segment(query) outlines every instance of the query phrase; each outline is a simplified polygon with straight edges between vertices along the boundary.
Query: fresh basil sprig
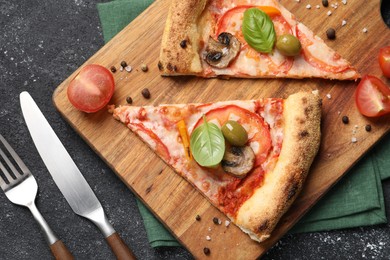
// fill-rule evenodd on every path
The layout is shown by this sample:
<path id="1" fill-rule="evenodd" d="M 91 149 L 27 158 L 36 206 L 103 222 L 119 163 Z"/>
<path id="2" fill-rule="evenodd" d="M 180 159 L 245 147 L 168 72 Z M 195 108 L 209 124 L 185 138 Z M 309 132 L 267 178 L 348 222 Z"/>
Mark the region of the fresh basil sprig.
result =
<path id="1" fill-rule="evenodd" d="M 276 39 L 276 35 L 273 23 L 271 19 L 266 13 L 261 10 L 257 8 L 249 8 L 244 12 L 244 16 L 242 26 L 242 31 L 244 38 L 249 45 L 254 49 L 260 52 L 266 53 L 270 53 L 272 50 Z"/>
<path id="2" fill-rule="evenodd" d="M 207 122 L 204 114 L 203 116 L 204 123 L 196 128 L 191 135 L 190 142 L 190 147 L 192 155 L 199 165 L 206 167 L 211 167 L 215 166 L 221 162 L 224 155 L 225 149 L 225 141 L 222 132 L 218 126 L 212 123 Z"/>

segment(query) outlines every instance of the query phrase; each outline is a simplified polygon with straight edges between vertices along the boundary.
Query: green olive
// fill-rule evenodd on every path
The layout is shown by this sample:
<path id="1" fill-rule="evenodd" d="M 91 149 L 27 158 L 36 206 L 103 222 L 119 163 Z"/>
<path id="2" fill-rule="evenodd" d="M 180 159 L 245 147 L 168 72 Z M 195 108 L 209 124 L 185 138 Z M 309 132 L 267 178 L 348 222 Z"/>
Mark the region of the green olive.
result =
<path id="1" fill-rule="evenodd" d="M 248 135 L 247 132 L 242 125 L 240 125 L 237 121 L 229 120 L 222 126 L 221 130 L 226 140 L 231 144 L 235 146 L 241 146 L 245 145 L 248 139 Z"/>
<path id="2" fill-rule="evenodd" d="M 299 54 L 301 49 L 301 44 L 299 40 L 294 36 L 290 34 L 285 34 L 277 37 L 276 46 L 276 47 L 283 55 L 288 56 L 295 56 Z"/>

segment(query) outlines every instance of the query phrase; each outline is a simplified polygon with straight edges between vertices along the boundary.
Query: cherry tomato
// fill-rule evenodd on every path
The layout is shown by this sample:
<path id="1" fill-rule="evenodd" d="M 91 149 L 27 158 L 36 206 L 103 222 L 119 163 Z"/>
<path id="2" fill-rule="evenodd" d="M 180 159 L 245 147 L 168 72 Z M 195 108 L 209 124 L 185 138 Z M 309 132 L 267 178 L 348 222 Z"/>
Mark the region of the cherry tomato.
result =
<path id="1" fill-rule="evenodd" d="M 67 90 L 68 99 L 74 107 L 82 111 L 89 113 L 95 112 L 101 109 L 107 105 L 111 98 L 114 92 L 115 86 L 114 78 L 109 70 L 102 66 L 94 64 L 84 66 L 80 71 L 70 83 Z"/>
<path id="2" fill-rule="evenodd" d="M 355 97 L 356 104 L 361 114 L 370 117 L 376 117 L 390 113 L 390 88 L 384 84 L 381 80 L 374 76 L 368 75 L 363 77 L 356 90 Z"/>
<path id="3" fill-rule="evenodd" d="M 387 77 L 388 78 L 390 78 L 390 46 L 386 46 L 386 47 L 381 48 L 379 54 L 379 60 L 380 68 L 382 69 L 383 75 Z"/>

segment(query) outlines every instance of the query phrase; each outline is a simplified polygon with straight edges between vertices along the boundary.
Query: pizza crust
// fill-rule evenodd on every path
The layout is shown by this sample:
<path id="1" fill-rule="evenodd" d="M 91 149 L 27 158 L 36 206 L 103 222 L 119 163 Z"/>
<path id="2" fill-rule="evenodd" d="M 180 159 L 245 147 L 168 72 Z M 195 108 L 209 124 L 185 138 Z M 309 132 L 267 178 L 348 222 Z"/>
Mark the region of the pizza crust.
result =
<path id="1" fill-rule="evenodd" d="M 184 1 L 180 0 L 172 0 L 163 35 L 160 53 L 160 60 L 158 66 L 163 75 L 180 75 L 201 73 L 203 70 L 199 54 L 200 44 L 200 38 L 197 21 L 204 9 L 207 1 L 205 0 L 188 0 Z"/>
<path id="2" fill-rule="evenodd" d="M 283 115 L 285 123 L 283 146 L 278 160 L 273 171 L 266 173 L 264 180 L 263 185 L 256 190 L 251 198 L 246 201 L 240 208 L 234 221 L 237 225 L 253 239 L 260 242 L 268 238 L 281 217 L 291 205 L 301 190 L 305 179 L 314 158 L 319 148 L 320 140 L 321 101 L 318 95 L 307 93 L 297 93 L 287 98 L 285 102 Z"/>

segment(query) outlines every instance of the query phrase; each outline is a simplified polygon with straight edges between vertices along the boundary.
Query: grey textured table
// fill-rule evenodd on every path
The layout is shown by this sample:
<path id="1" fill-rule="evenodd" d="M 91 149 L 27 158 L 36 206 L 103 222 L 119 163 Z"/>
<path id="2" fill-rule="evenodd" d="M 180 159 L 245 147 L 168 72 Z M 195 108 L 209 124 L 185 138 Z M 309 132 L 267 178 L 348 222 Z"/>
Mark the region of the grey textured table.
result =
<path id="1" fill-rule="evenodd" d="M 183 248 L 166 248 L 154 249 L 149 246 L 143 224 L 137 209 L 134 196 L 118 178 L 61 117 L 52 104 L 51 97 L 55 88 L 104 44 L 96 6 L 97 1 L 87 0 L 42 1 L 34 0 L 0 0 L 0 132 L 12 145 L 36 177 L 39 186 L 38 207 L 50 225 L 78 259 L 110 259 L 114 258 L 103 237 L 94 225 L 73 213 L 48 173 L 33 144 L 21 114 L 18 95 L 21 91 L 28 90 L 37 102 L 101 202 L 111 222 L 126 242 L 140 259 L 191 259 L 191 255 Z M 338 231 L 291 235 L 287 235 L 265 255 L 264 259 L 383 259 L 390 258 L 390 225 L 367 227 Z M 51 259 L 52 257 L 41 232 L 27 209 L 11 204 L 0 191 L 0 259 Z M 388 216 L 390 216 L 390 181 L 384 181 L 383 186 Z M 389 5 L 390 0 L 383 0 Z"/>

